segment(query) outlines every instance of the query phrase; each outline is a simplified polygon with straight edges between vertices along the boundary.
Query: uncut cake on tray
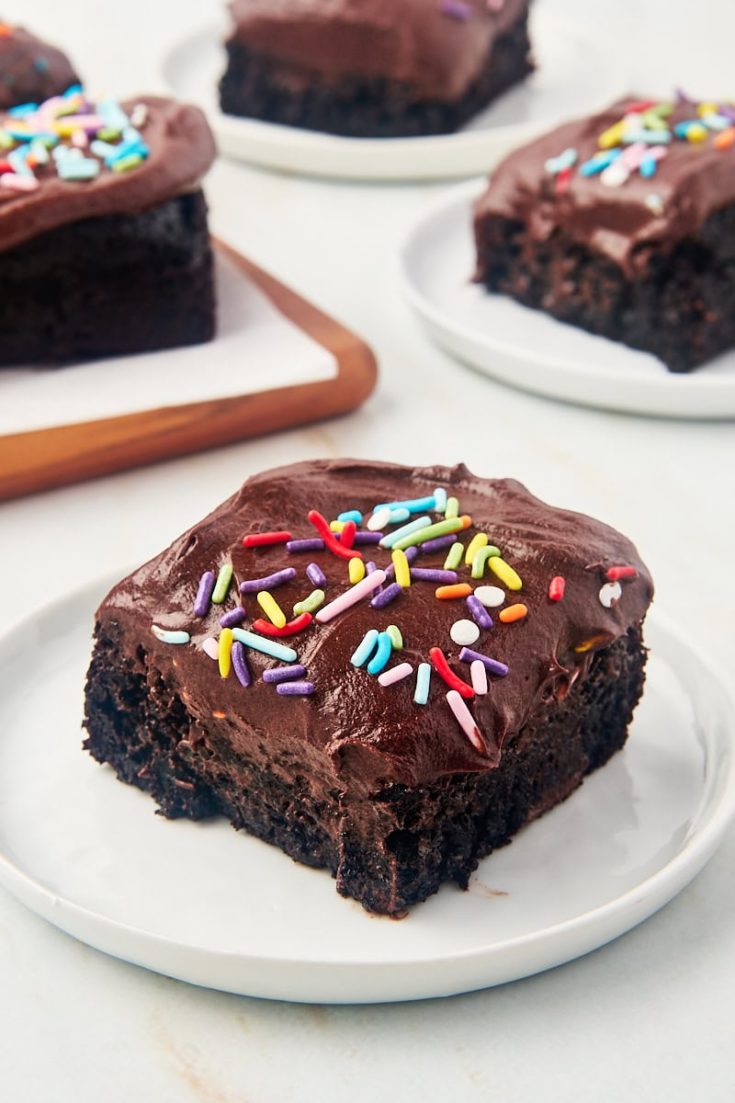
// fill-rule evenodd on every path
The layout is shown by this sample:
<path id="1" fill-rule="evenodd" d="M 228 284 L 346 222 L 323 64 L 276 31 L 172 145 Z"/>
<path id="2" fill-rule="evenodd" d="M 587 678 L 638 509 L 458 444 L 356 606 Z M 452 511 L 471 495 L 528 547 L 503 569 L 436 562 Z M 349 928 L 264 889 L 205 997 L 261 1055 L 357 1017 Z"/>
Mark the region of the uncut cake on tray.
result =
<path id="1" fill-rule="evenodd" d="M 94 648 L 86 688 L 86 748 L 124 780 L 149 792 L 167 817 L 220 815 L 308 865 L 330 869 L 340 891 L 375 912 L 398 916 L 449 881 L 464 887 L 480 859 L 561 800 L 623 745 L 644 680 L 643 620 L 653 592 L 649 574 L 629 539 L 590 517 L 545 505 L 512 479 L 479 479 L 462 466 L 418 468 L 347 460 L 307 462 L 259 474 L 167 549 L 113 588 L 97 611 Z"/>

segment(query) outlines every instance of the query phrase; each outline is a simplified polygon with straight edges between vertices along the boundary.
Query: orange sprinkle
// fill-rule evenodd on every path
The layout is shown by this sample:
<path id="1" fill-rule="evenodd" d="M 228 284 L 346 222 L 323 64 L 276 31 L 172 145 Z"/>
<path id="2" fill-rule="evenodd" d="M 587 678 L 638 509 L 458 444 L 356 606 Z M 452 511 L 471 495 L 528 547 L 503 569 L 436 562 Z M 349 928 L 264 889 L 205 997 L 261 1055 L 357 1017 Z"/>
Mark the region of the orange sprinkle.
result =
<path id="1" fill-rule="evenodd" d="M 527 616 L 528 612 L 527 606 L 522 603 L 518 603 L 506 607 L 499 612 L 498 619 L 504 623 L 513 623 L 523 619 Z"/>
<path id="2" fill-rule="evenodd" d="M 723 150 L 732 146 L 735 142 L 735 127 L 729 127 L 726 129 L 721 131 L 714 137 L 713 142 L 714 147 L 719 150 Z"/>
<path id="3" fill-rule="evenodd" d="M 219 710 L 215 710 L 211 713 L 213 717 L 219 719 L 223 719 L 226 717 L 226 713 Z"/>
<path id="4" fill-rule="evenodd" d="M 473 522 L 471 516 L 467 515 L 460 515 L 459 521 L 463 524 L 461 530 L 469 528 Z"/>
<path id="5" fill-rule="evenodd" d="M 5 23 L 0 23 L 0 37 L 11 37 L 13 33 L 13 28 Z"/>
<path id="6" fill-rule="evenodd" d="M 460 584 L 453 584 L 438 587 L 435 591 L 435 596 L 441 600 L 445 600 L 456 599 L 466 597 L 472 593 L 472 588 L 469 584 L 464 583 Z"/>

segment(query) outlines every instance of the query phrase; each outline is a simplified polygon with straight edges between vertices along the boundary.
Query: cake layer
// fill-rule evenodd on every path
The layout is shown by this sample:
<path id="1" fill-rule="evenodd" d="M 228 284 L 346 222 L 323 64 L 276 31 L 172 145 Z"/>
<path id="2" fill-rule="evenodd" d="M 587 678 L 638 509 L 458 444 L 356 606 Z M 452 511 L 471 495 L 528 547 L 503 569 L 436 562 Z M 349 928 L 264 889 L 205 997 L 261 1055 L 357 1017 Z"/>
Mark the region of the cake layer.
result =
<path id="1" fill-rule="evenodd" d="M 54 364 L 85 358 L 119 355 L 210 341 L 215 332 L 215 300 L 212 255 L 207 225 L 207 208 L 201 189 L 172 198 L 139 214 L 113 214 L 83 220 L 48 231 L 0 254 L 0 325 L 4 334 L 0 352 L 0 366 L 31 363 Z"/>

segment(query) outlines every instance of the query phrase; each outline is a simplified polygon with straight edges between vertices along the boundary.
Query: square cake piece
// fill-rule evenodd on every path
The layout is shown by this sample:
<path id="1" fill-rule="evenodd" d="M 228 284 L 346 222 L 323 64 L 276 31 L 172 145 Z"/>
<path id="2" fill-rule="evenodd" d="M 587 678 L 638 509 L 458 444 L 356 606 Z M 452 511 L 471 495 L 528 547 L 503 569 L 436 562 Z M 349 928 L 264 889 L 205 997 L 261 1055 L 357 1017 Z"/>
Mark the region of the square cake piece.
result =
<path id="1" fill-rule="evenodd" d="M 695 102 L 680 95 L 675 101 L 663 102 L 638 97 L 622 100 L 601 113 L 566 124 L 510 154 L 493 173 L 487 190 L 475 205 L 476 279 L 487 287 L 579 327 L 656 355 L 671 372 L 686 372 L 735 344 L 735 105 Z"/>
<path id="2" fill-rule="evenodd" d="M 526 823 L 561 801 L 623 745 L 643 685 L 645 654 L 640 628 L 653 592 L 650 577 L 632 544 L 616 531 L 587 517 L 545 505 L 515 481 L 478 479 L 464 467 L 410 468 L 356 461 L 312 461 L 254 476 L 233 497 L 112 590 L 98 611 L 86 693 L 86 747 L 98 761 L 110 764 L 121 779 L 150 792 L 167 817 L 220 815 L 304 863 L 332 871 L 339 891 L 373 911 L 398 916 L 451 880 L 464 887 L 480 859 L 506 842 Z"/>
<path id="3" fill-rule="evenodd" d="M 145 96 L 121 105 L 112 99 L 93 100 L 81 89 L 72 88 L 63 96 L 0 113 L 0 328 L 0 366 L 33 363 L 52 365 L 83 358 L 119 355 L 205 341 L 213 337 L 215 321 L 213 265 L 201 179 L 214 158 L 214 140 L 200 110 L 158 97 Z"/>
<path id="4" fill-rule="evenodd" d="M 230 5 L 233 27 L 226 44 L 228 65 L 220 83 L 220 101 L 223 112 L 354 137 L 388 137 L 443 133 L 456 130 L 510 86 L 522 81 L 533 68 L 529 55 L 528 0 L 380 0 L 234 0 Z"/>

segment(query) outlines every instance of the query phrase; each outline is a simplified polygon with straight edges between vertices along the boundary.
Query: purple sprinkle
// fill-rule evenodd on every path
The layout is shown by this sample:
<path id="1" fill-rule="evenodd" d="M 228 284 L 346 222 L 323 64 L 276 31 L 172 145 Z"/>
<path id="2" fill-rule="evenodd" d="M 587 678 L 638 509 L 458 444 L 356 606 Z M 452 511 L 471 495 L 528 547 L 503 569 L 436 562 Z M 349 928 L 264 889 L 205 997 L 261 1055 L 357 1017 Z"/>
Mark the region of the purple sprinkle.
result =
<path id="1" fill-rule="evenodd" d="M 209 609 L 211 596 L 215 585 L 215 575 L 213 571 L 205 571 L 202 576 L 199 585 L 193 611 L 195 616 L 201 617 L 206 615 Z"/>
<path id="2" fill-rule="evenodd" d="M 448 584 L 456 583 L 458 579 L 457 572 L 450 570 L 421 568 L 413 568 L 411 572 L 412 579 Z"/>
<path id="3" fill-rule="evenodd" d="M 461 21 L 467 21 L 473 16 L 473 10 L 471 6 L 463 0 L 442 0 L 439 6 L 441 12 L 451 18 Z"/>
<path id="4" fill-rule="evenodd" d="M 246 659 L 244 645 L 239 641 L 233 641 L 231 652 L 232 665 L 239 682 L 245 687 L 250 687 L 252 680 L 251 673 Z"/>
<path id="5" fill-rule="evenodd" d="M 366 573 L 367 575 L 374 573 L 377 569 L 375 562 L 371 561 L 367 561 L 365 565 Z"/>
<path id="6" fill-rule="evenodd" d="M 276 685 L 277 693 L 281 695 L 296 696 L 311 696 L 315 691 L 315 687 L 313 683 L 308 681 L 288 681 Z"/>
<path id="7" fill-rule="evenodd" d="M 383 591 L 376 595 L 370 603 L 371 607 L 376 608 L 383 608 L 389 604 L 404 592 L 398 583 L 394 583 L 384 588 Z"/>
<path id="8" fill-rule="evenodd" d="M 360 530 L 355 533 L 353 544 L 354 546 L 378 544 L 384 535 L 383 533 L 364 530 Z"/>
<path id="9" fill-rule="evenodd" d="M 441 550 L 450 546 L 456 541 L 456 534 L 450 534 L 450 535 L 438 537 L 428 541 L 423 544 L 420 549 L 422 553 L 429 553 Z"/>
<path id="10" fill-rule="evenodd" d="M 489 629 L 493 628 L 493 620 L 480 600 L 473 595 L 469 595 L 466 600 L 466 604 L 471 615 L 480 628 Z"/>
<path id="11" fill-rule="evenodd" d="M 501 676 L 507 675 L 509 669 L 507 665 L 471 649 L 467 647 L 463 647 L 460 652 L 459 657 L 462 662 L 471 662 L 475 660 L 480 660 L 485 666 L 489 672 Z"/>
<path id="12" fill-rule="evenodd" d="M 316 587 L 323 588 L 326 584 L 327 580 L 324 573 L 318 564 L 311 562 L 306 569 L 306 574 L 310 582 Z"/>
<path id="13" fill-rule="evenodd" d="M 325 546 L 324 541 L 319 538 L 309 538 L 311 539 L 294 540 L 287 542 L 285 546 L 289 553 L 324 550 Z"/>
<path id="14" fill-rule="evenodd" d="M 291 665 L 268 669 L 263 672 L 263 682 L 279 684 L 278 683 L 294 680 L 303 677 L 306 673 L 306 668 L 300 664 Z"/>
<path id="15" fill-rule="evenodd" d="M 295 568 L 286 568 L 271 575 L 258 579 L 248 580 L 241 583 L 240 588 L 241 593 L 256 593 L 262 590 L 268 590 L 278 586 L 295 578 L 297 573 Z"/>
<path id="16" fill-rule="evenodd" d="M 246 619 L 246 610 L 242 607 L 236 607 L 223 615 L 219 621 L 222 628 L 232 627 L 240 624 Z"/>

